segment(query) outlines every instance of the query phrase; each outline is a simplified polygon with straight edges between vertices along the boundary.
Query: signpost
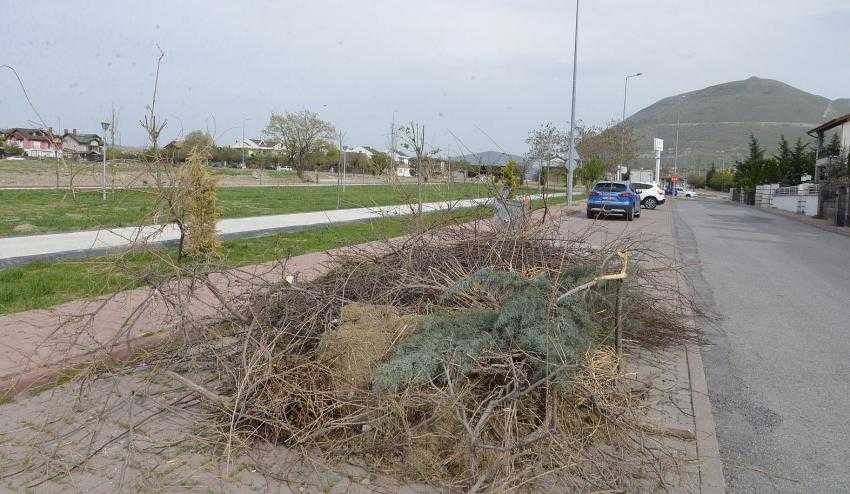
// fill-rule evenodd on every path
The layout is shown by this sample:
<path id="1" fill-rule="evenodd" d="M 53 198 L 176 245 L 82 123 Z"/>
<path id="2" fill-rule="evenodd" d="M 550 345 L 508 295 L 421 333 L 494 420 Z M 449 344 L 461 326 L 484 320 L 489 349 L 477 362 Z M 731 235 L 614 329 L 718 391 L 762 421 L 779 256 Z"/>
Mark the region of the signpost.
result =
<path id="1" fill-rule="evenodd" d="M 655 161 L 655 180 L 657 184 L 660 184 L 660 169 L 661 153 L 663 150 L 663 139 L 656 138 L 654 139 Z"/>

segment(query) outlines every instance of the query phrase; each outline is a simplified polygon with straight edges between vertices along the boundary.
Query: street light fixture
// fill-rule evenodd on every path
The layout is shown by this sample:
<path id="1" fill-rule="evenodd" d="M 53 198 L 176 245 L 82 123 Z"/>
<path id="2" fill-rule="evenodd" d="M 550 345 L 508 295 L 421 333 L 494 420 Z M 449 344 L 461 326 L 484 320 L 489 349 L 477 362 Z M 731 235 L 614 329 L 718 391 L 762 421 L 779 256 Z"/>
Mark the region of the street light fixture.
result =
<path id="1" fill-rule="evenodd" d="M 102 163 L 103 167 L 102 174 L 102 198 L 105 202 L 107 193 L 107 161 L 106 153 L 107 149 L 106 138 L 106 134 L 110 127 L 110 122 L 101 122 L 101 125 L 104 132 L 104 135 L 101 141 L 102 143 Z"/>
<path id="2" fill-rule="evenodd" d="M 629 79 L 643 75 L 641 71 L 637 73 L 625 76 L 624 87 L 623 112 L 622 110 L 621 125 L 623 125 L 621 140 L 620 167 L 625 167 L 625 153 L 624 149 L 625 141 L 625 126 L 624 122 L 626 117 L 627 91 Z M 618 178 L 620 174 L 620 169 L 618 169 Z"/>

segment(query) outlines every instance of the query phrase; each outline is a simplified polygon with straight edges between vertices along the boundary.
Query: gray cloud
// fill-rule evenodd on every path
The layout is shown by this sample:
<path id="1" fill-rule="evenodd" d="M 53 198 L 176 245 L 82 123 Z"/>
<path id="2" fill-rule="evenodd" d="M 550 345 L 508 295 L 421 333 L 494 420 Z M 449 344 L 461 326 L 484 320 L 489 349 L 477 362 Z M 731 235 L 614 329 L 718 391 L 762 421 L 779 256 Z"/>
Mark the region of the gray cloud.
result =
<path id="1" fill-rule="evenodd" d="M 258 133 L 271 111 L 312 108 L 347 132 L 349 142 L 384 146 L 394 109 L 399 121 L 422 120 L 440 148 L 458 149 L 447 133 L 453 131 L 475 150 L 495 147 L 475 127 L 485 129 L 506 151 L 523 152 L 526 132 L 544 119 L 568 126 L 574 2 L 489 1 L 367 2 L 98 1 L 84 2 L 7 2 L 0 31 L 1 61 L 17 67 L 48 125 L 96 130 L 113 103 L 121 110 L 120 128 L 124 144 L 142 144 L 144 135 L 137 123 L 151 94 L 156 42 L 165 50 L 159 107 L 169 123 L 164 135 L 169 138 L 196 128 L 210 127 L 223 143 L 234 140 L 245 117 L 250 134 Z M 620 117 L 623 75 L 640 70 L 647 74 L 630 85 L 629 113 L 670 95 L 752 75 L 774 78 L 827 97 L 850 97 L 846 28 L 850 23 L 850 6 L 845 0 L 802 2 L 795 0 L 754 1 L 584 0 L 580 17 L 577 117 L 593 124 Z M 0 72 L 0 126 L 17 126 L 33 119 L 10 73 Z"/>

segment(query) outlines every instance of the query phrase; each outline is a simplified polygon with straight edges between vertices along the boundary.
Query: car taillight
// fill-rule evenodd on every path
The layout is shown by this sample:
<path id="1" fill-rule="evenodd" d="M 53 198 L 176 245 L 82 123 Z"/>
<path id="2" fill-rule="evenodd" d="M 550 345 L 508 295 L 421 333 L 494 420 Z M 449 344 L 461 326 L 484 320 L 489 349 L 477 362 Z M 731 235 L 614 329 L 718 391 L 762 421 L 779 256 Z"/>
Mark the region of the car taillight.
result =
<path id="1" fill-rule="evenodd" d="M 620 197 L 630 197 L 632 196 L 632 192 L 626 191 L 627 192 L 622 192 L 617 195 Z"/>
<path id="2" fill-rule="evenodd" d="M 591 190 L 593 191 L 590 191 L 589 196 L 599 196 L 600 194 L 601 193 L 595 190 Z"/>

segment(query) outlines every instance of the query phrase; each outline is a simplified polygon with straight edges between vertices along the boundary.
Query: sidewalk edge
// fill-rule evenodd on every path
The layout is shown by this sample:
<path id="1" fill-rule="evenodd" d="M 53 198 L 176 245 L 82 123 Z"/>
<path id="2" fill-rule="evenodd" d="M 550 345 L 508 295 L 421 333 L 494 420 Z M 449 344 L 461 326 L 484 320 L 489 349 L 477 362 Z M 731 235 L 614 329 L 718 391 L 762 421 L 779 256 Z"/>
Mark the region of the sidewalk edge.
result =
<path id="1" fill-rule="evenodd" d="M 700 462 L 699 466 L 700 474 L 700 491 L 706 493 L 725 492 L 725 481 L 716 433 L 716 426 L 708 393 L 706 378 L 699 347 L 695 345 L 686 345 L 685 349 L 691 392 L 691 402 L 693 415 L 697 454 Z"/>

